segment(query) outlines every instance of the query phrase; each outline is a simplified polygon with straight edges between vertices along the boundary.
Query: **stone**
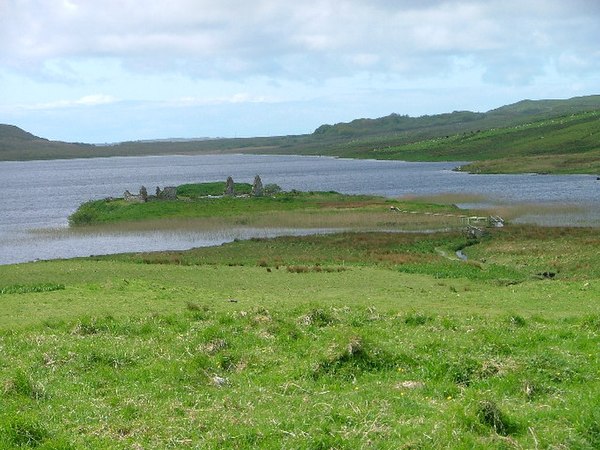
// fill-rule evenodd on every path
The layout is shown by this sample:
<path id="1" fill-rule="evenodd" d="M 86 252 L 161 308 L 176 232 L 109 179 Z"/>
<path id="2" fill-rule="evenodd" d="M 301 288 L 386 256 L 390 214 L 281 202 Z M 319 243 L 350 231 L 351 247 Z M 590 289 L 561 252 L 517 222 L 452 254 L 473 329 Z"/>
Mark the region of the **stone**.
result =
<path id="1" fill-rule="evenodd" d="M 139 197 L 141 198 L 142 202 L 147 202 L 148 198 L 148 196 L 147 189 L 144 187 L 146 186 L 141 186 L 139 193 Z"/>
<path id="2" fill-rule="evenodd" d="M 470 239 L 479 239 L 486 235 L 486 231 L 482 228 L 471 225 L 468 225 L 464 230 L 467 238 Z"/>
<path id="3" fill-rule="evenodd" d="M 254 181 L 252 188 L 251 195 L 256 197 L 260 197 L 263 196 L 263 186 L 262 181 L 259 175 L 256 175 Z"/>
<path id="4" fill-rule="evenodd" d="M 497 228 L 504 227 L 504 220 L 502 217 L 498 216 L 489 216 L 488 219 L 488 226 Z"/>
<path id="5" fill-rule="evenodd" d="M 225 188 L 224 195 L 229 196 L 234 196 L 235 194 L 235 188 L 233 179 L 230 175 L 227 179 Z"/>
<path id="6" fill-rule="evenodd" d="M 139 203 L 143 202 L 142 198 L 140 195 L 136 195 L 131 193 L 127 190 L 126 190 L 123 195 L 123 199 L 128 202 L 133 202 L 133 203 L 137 202 Z"/>
<path id="7" fill-rule="evenodd" d="M 176 200 L 177 198 L 177 188 L 172 186 L 167 186 L 161 191 L 159 195 L 157 195 L 158 198 L 164 200 Z"/>
<path id="8" fill-rule="evenodd" d="M 398 383 L 395 388 L 404 389 L 413 389 L 422 388 L 426 385 L 423 382 L 419 381 L 418 381 L 409 380 Z"/>

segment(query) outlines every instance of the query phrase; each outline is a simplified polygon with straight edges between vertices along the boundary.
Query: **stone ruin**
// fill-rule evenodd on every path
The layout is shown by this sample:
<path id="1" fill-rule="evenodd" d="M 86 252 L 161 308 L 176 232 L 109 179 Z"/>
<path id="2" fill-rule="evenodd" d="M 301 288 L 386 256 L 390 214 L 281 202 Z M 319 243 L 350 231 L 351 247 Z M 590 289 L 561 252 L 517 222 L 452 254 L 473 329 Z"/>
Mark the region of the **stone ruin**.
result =
<path id="1" fill-rule="evenodd" d="M 176 200 L 177 198 L 177 188 L 172 186 L 168 186 L 166 187 L 161 191 L 159 187 L 157 185 L 156 192 L 156 198 L 163 200 Z"/>
<path id="2" fill-rule="evenodd" d="M 262 181 L 259 175 L 256 175 L 254 181 L 252 188 L 251 195 L 256 197 L 260 197 L 263 196 L 263 190 L 264 192 Z"/>
<path id="3" fill-rule="evenodd" d="M 260 175 L 256 175 L 253 183 L 250 196 L 256 197 L 260 197 L 264 195 L 265 191 Z M 235 184 L 233 179 L 230 175 L 227 179 L 225 188 L 223 196 L 236 196 L 235 188 Z M 248 196 L 245 194 L 241 196 Z"/>
<path id="4" fill-rule="evenodd" d="M 127 190 L 125 191 L 123 195 L 123 199 L 128 202 L 137 203 L 142 203 L 146 201 L 147 201 L 147 192 L 146 195 L 146 199 L 144 199 L 143 194 L 142 196 L 144 190 L 145 192 L 145 187 L 142 186 L 142 187 L 139 194 L 133 194 Z"/>
<path id="5" fill-rule="evenodd" d="M 128 202 L 136 203 L 142 203 L 157 200 L 177 200 L 177 188 L 173 186 L 167 186 L 162 189 L 157 186 L 156 188 L 155 195 L 149 195 L 145 186 L 141 186 L 138 194 L 132 194 L 130 191 L 126 190 L 123 195 L 123 199 Z M 252 186 L 251 196 L 260 197 L 265 194 L 265 188 L 259 175 L 256 175 Z M 223 195 L 226 196 L 236 196 L 235 188 L 235 184 L 232 176 L 228 176 L 226 183 L 226 186 Z M 271 185 L 267 185 L 268 188 Z"/>
<path id="6" fill-rule="evenodd" d="M 123 193 L 123 199 L 128 202 L 137 203 L 143 203 L 159 199 L 162 200 L 177 200 L 177 188 L 171 186 L 165 187 L 162 191 L 159 186 L 156 189 L 156 194 L 153 196 L 148 195 L 147 190 L 145 186 L 141 186 L 138 194 L 133 194 L 127 190 Z"/>
<path id="7" fill-rule="evenodd" d="M 144 187 L 146 186 L 141 186 L 139 193 L 139 195 L 141 198 L 142 202 L 147 202 L 148 200 L 148 196 L 147 189 Z"/>
<path id="8" fill-rule="evenodd" d="M 235 196 L 235 188 L 233 178 L 229 176 L 226 181 L 226 185 L 224 193 L 225 196 Z"/>

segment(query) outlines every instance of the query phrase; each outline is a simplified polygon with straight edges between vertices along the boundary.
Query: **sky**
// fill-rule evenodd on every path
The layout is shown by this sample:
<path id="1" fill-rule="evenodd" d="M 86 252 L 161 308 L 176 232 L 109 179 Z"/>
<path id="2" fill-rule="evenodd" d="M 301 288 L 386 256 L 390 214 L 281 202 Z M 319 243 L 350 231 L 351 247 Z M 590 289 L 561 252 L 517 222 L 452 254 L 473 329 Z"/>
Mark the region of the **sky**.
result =
<path id="1" fill-rule="evenodd" d="M 0 123 L 13 124 L 41 137 L 72 142 L 103 143 L 145 139 L 266 136 L 311 133 L 319 126 L 366 117 L 375 118 L 393 113 L 417 116 L 462 110 L 485 111 L 524 99 L 567 98 L 600 93 L 600 0 L 127 0 L 0 0 Z"/>

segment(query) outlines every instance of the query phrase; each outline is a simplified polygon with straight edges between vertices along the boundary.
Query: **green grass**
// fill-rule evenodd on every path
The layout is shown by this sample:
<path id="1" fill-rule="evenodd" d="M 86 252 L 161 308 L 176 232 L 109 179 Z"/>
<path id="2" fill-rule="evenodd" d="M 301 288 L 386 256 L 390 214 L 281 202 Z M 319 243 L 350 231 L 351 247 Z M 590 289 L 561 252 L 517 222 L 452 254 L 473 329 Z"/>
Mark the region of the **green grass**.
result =
<path id="1" fill-rule="evenodd" d="M 212 192 L 221 192 L 220 183 L 203 183 L 178 187 L 178 201 L 156 200 L 144 203 L 128 202 L 122 199 L 107 199 L 91 201 L 82 204 L 69 218 L 70 225 L 75 226 L 125 222 L 158 221 L 168 219 L 196 219 L 221 228 L 244 225 L 261 227 L 294 226 L 295 228 L 332 226 L 345 227 L 344 217 L 351 222 L 353 216 L 364 227 L 394 225 L 401 215 L 390 214 L 390 206 L 418 212 L 443 212 L 454 213 L 458 217 L 458 209 L 454 206 L 436 205 L 424 202 L 410 201 L 399 202 L 375 196 L 361 195 L 346 195 L 333 192 L 306 192 L 292 191 L 257 197 L 244 196 L 240 197 L 205 197 Z M 428 221 L 432 223 L 441 223 L 439 218 L 429 217 Z M 424 216 L 420 216 L 418 220 L 423 221 Z"/>
<path id="2" fill-rule="evenodd" d="M 594 264 L 598 255 L 597 230 L 512 227 L 494 231 L 482 241 L 468 241 L 459 233 L 421 234 L 361 233 L 245 241 L 185 252 L 163 252 L 0 266 L 0 278 L 5 286 L 65 286 L 62 290 L 6 292 L 0 298 L 0 448 L 449 448 L 597 448 L 600 443 L 599 420 L 600 274 Z M 460 247 L 471 258 L 466 265 L 451 256 Z M 539 271 L 557 271 L 552 280 L 538 276 Z"/>

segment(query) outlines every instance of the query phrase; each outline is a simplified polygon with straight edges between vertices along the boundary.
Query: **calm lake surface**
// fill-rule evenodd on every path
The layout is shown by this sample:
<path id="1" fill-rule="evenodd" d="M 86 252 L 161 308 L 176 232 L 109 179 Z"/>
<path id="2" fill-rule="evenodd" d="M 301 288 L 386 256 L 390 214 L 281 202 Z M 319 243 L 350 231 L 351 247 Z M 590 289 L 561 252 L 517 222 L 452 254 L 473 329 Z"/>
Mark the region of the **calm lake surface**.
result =
<path id="1" fill-rule="evenodd" d="M 195 156 L 116 157 L 112 158 L 17 162 L 0 162 L 0 265 L 35 260 L 135 251 L 179 249 L 218 244 L 240 238 L 286 234 L 306 234 L 307 230 L 261 230 L 243 229 L 207 232 L 179 231 L 157 231 L 104 232 L 91 234 L 69 232 L 66 219 L 82 202 L 111 196 L 120 197 L 126 189 L 136 193 L 143 184 L 152 194 L 156 187 L 173 186 L 185 183 L 225 180 L 230 174 L 238 182 L 251 182 L 256 174 L 260 174 L 264 183 L 276 183 L 286 190 L 331 190 L 352 194 L 367 193 L 392 197 L 446 194 L 450 193 L 481 196 L 481 200 L 458 204 L 463 207 L 524 205 L 514 221 L 554 225 L 600 225 L 600 182 L 592 175 L 474 175 L 451 171 L 459 163 L 409 163 L 397 161 L 356 160 L 319 157 L 245 155 L 207 155 Z M 532 203 L 542 208 L 531 208 Z"/>

